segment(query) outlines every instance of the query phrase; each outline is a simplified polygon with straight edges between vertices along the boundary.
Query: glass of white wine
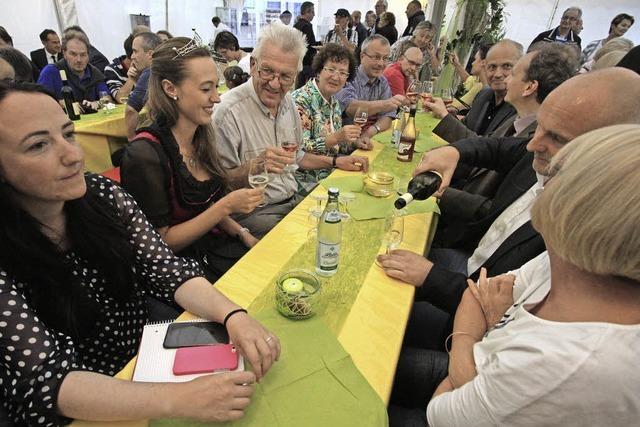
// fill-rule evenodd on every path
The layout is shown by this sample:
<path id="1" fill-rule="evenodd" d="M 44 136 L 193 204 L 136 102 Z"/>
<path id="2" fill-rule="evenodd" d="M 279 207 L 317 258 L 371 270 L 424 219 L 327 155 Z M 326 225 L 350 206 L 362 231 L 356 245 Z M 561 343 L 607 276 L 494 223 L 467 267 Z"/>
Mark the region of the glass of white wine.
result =
<path id="1" fill-rule="evenodd" d="M 360 107 L 359 108 L 358 107 L 354 116 L 353 122 L 361 128 L 367 123 L 368 117 L 368 112 L 366 108 Z"/>
<path id="2" fill-rule="evenodd" d="M 102 109 L 105 114 L 109 114 L 110 112 L 108 105 L 111 101 L 112 100 L 108 92 L 106 91 L 100 91 L 99 94 L 99 98 L 98 102 L 101 109 Z"/>
<path id="3" fill-rule="evenodd" d="M 248 169 L 248 181 L 250 186 L 255 189 L 263 189 L 267 186 L 269 181 L 269 177 L 264 157 L 259 156 L 250 159 Z M 259 207 L 263 207 L 266 205 L 266 201 L 264 201 L 257 206 Z"/>
<path id="4" fill-rule="evenodd" d="M 381 247 L 384 248 L 384 254 L 389 254 L 389 252 L 399 247 L 403 239 L 404 229 L 404 216 L 396 214 L 393 214 L 385 218 L 384 225 L 384 233 Z M 376 264 L 381 267 L 380 263 L 376 260 Z"/>
<path id="5" fill-rule="evenodd" d="M 412 105 L 417 106 L 418 96 L 421 92 L 422 86 L 422 82 L 416 79 L 414 79 L 410 84 L 408 88 L 407 87 L 406 95 L 409 99 Z"/>

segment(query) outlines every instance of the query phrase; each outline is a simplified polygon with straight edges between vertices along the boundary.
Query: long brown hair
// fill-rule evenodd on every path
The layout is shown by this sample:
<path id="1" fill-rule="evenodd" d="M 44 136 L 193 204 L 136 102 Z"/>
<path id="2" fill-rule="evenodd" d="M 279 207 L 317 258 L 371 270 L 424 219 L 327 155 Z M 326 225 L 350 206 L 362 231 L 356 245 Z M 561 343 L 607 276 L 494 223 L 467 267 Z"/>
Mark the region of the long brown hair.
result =
<path id="1" fill-rule="evenodd" d="M 180 113 L 175 101 L 166 94 L 162 86 L 162 81 L 166 79 L 177 86 L 187 78 L 187 64 L 192 58 L 211 57 L 208 49 L 199 46 L 182 54 L 176 53 L 193 41 L 185 37 L 175 37 L 166 41 L 156 48 L 152 56 L 151 70 L 148 87 L 148 105 L 152 119 L 157 123 L 172 127 L 177 123 Z M 219 160 L 215 146 L 215 140 L 212 125 L 199 125 L 195 133 L 193 143 L 198 160 L 210 173 L 225 180 L 226 176 Z"/>

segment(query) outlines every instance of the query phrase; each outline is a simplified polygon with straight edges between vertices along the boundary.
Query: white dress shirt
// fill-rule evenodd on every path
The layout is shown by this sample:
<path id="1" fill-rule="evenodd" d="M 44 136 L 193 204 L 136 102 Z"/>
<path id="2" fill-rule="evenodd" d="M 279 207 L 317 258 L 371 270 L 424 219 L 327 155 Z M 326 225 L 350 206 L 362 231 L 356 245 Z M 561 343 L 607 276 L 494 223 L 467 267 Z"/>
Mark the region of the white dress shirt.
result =
<path id="1" fill-rule="evenodd" d="M 545 177 L 537 175 L 538 179 L 536 183 L 499 215 L 479 242 L 478 246 L 468 261 L 467 270 L 468 274 L 472 274 L 485 263 L 504 241 L 520 227 L 531 219 L 531 209 L 536 197 L 543 190 L 543 181 Z"/>

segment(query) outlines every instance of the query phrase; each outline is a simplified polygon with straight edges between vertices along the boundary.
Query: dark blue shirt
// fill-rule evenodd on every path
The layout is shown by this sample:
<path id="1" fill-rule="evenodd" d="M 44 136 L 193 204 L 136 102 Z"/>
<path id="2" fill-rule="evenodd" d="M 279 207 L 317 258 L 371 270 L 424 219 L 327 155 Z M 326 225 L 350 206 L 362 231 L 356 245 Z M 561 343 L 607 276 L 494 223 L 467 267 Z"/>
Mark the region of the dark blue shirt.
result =
<path id="1" fill-rule="evenodd" d="M 148 82 L 150 74 L 150 66 L 144 70 L 140 76 L 128 98 L 127 105 L 133 108 L 138 112 L 143 108 L 145 103 L 147 99 L 147 92 Z"/>
<path id="2" fill-rule="evenodd" d="M 76 101 L 81 102 L 84 100 L 91 101 L 95 101 L 99 99 L 99 93 L 102 91 L 108 92 L 108 88 L 104 80 L 104 77 L 101 72 L 89 64 L 86 68 L 82 77 L 78 76 L 69 69 L 66 65 L 66 61 L 62 60 L 54 64 L 49 64 L 43 68 L 37 83 L 48 89 L 60 100 L 61 96 L 62 80 L 60 76 L 60 69 L 65 69 L 68 82 L 73 91 L 74 95 Z"/>

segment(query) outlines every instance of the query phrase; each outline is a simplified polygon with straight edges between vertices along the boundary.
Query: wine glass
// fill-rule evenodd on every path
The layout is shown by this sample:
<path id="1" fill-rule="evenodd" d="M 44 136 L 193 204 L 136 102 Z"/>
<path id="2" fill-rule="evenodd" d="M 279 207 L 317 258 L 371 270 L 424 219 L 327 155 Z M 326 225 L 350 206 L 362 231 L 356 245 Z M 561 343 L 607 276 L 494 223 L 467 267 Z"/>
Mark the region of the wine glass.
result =
<path id="1" fill-rule="evenodd" d="M 259 188 L 264 189 L 268 185 L 269 179 L 266 163 L 264 156 L 260 156 L 257 151 L 256 151 L 254 156 L 250 156 L 248 163 L 248 182 L 251 187 L 255 189 Z M 263 207 L 267 204 L 264 200 L 257 207 Z"/>
<path id="2" fill-rule="evenodd" d="M 368 113 L 367 109 L 363 107 L 358 107 L 354 116 L 353 122 L 361 128 L 367 123 L 368 117 Z"/>
<path id="3" fill-rule="evenodd" d="M 99 101 L 98 99 L 99 107 L 102 109 L 105 114 L 109 114 L 110 112 L 109 107 L 108 109 L 108 104 L 111 103 L 111 98 L 108 92 L 106 91 L 100 91 L 99 94 Z"/>
<path id="4" fill-rule="evenodd" d="M 422 85 L 420 81 L 416 79 L 414 79 L 410 84 L 408 88 L 407 87 L 406 95 L 409 99 L 412 105 L 417 105 L 418 95 L 421 91 Z"/>
<path id="5" fill-rule="evenodd" d="M 404 216 L 395 213 L 385 218 L 384 225 L 384 234 L 382 240 L 382 247 L 384 247 L 384 254 L 389 254 L 390 251 L 395 249 L 399 246 L 403 239 L 404 229 Z M 381 267 L 380 263 L 376 260 L 376 264 Z"/>
<path id="6" fill-rule="evenodd" d="M 299 145 L 295 137 L 292 135 L 293 131 L 289 132 L 285 129 L 281 129 L 278 133 L 277 139 L 280 145 L 285 151 L 293 153 L 297 153 Z M 298 166 L 294 159 L 294 163 L 287 165 L 282 170 L 287 173 L 293 173 L 298 170 Z"/>
<path id="7" fill-rule="evenodd" d="M 341 203 L 343 211 L 340 212 L 341 216 L 343 220 L 350 220 L 351 216 L 348 212 L 348 207 L 349 203 L 355 200 L 356 196 L 354 193 L 350 192 L 344 192 L 339 195 L 339 202 Z"/>
<path id="8" fill-rule="evenodd" d="M 425 112 L 429 111 L 428 106 L 427 108 L 426 102 L 433 102 L 433 83 L 430 81 L 425 81 L 424 83 L 423 81 L 422 89 L 420 95 L 422 99 L 423 112 L 424 111 Z"/>
<path id="9" fill-rule="evenodd" d="M 441 90 L 441 97 L 444 103 L 447 108 L 453 101 L 453 97 L 452 90 L 449 88 L 444 88 L 442 89 Z"/>

